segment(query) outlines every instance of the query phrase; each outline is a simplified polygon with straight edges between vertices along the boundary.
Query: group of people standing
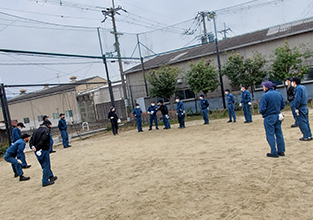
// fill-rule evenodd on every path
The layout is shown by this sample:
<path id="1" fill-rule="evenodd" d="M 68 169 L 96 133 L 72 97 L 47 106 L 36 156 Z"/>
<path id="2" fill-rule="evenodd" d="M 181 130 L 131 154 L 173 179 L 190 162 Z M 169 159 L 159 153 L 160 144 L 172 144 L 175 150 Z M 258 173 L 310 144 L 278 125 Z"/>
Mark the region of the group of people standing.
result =
<path id="1" fill-rule="evenodd" d="M 43 122 L 38 129 L 33 132 L 32 136 L 25 133 L 21 135 L 21 129 L 25 127 L 23 123 L 18 123 L 16 127 L 12 131 L 12 139 L 13 143 L 7 150 L 4 156 L 5 161 L 11 163 L 15 178 L 18 177 L 20 181 L 26 181 L 30 179 L 30 177 L 25 177 L 22 169 L 26 169 L 31 167 L 31 165 L 28 165 L 26 161 L 24 151 L 27 142 L 29 142 L 30 147 L 34 152 L 37 159 L 43 170 L 42 185 L 43 187 L 47 186 L 52 185 L 57 178 L 53 173 L 51 169 L 50 154 L 57 152 L 53 148 L 53 140 L 51 130 L 52 123 L 49 121 L 48 116 L 44 115 L 43 118 Z M 67 127 L 65 119 L 65 115 L 62 113 L 59 121 L 58 126 L 62 139 L 63 147 L 66 148 L 70 147 L 68 139 Z"/>

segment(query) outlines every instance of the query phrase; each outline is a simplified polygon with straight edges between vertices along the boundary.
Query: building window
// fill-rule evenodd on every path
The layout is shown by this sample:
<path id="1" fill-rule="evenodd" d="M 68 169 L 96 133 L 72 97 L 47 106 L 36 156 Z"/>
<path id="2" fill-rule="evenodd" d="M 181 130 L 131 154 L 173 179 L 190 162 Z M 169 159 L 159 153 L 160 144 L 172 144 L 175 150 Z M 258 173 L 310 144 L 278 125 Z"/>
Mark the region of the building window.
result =
<path id="1" fill-rule="evenodd" d="M 43 121 L 43 115 L 39 115 L 38 117 L 37 115 L 38 121 L 39 122 Z"/>
<path id="2" fill-rule="evenodd" d="M 24 123 L 25 124 L 30 123 L 30 121 L 28 117 L 23 119 Z"/>
<path id="3" fill-rule="evenodd" d="M 184 90 L 177 91 L 175 94 L 175 98 L 177 95 L 181 100 L 186 99 L 187 99 L 195 98 L 195 93 L 188 89 Z"/>
<path id="4" fill-rule="evenodd" d="M 53 119 L 59 119 L 59 113 L 53 113 Z"/>
<path id="5" fill-rule="evenodd" d="M 66 110 L 66 117 L 73 117 L 73 111 L 71 110 Z"/>

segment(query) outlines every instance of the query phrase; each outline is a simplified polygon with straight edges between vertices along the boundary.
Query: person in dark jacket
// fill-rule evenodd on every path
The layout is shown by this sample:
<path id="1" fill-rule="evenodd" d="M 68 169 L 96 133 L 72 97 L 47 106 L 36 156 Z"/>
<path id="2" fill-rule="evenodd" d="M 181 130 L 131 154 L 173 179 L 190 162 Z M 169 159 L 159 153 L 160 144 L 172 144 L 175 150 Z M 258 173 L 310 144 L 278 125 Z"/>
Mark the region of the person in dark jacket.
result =
<path id="1" fill-rule="evenodd" d="M 30 177 L 27 177 L 23 176 L 22 166 L 22 162 L 18 159 L 15 158 L 19 156 L 25 158 L 24 151 L 26 143 L 27 142 L 28 142 L 30 135 L 26 134 L 22 134 L 20 139 L 12 144 L 7 150 L 5 155 L 4 156 L 5 161 L 11 163 L 14 174 L 14 177 L 20 177 L 19 180 L 21 181 L 25 181 L 30 179 Z"/>
<path id="2" fill-rule="evenodd" d="M 287 78 L 285 83 L 287 87 L 287 99 L 290 105 L 291 109 L 295 122 L 293 125 L 291 125 L 292 128 L 297 127 L 298 127 L 297 114 L 296 116 L 294 101 L 295 95 L 294 88 L 291 84 L 292 78 Z"/>
<path id="3" fill-rule="evenodd" d="M 57 178 L 53 173 L 51 169 L 50 156 L 49 150 L 50 148 L 50 132 L 49 128 L 51 127 L 51 121 L 47 120 L 43 122 L 43 123 L 33 134 L 31 139 L 30 142 L 31 149 L 35 152 L 36 157 L 42 168 L 43 172 L 42 185 L 43 187 L 48 186 L 54 184 L 54 182 Z"/>
<path id="4" fill-rule="evenodd" d="M 245 122 L 243 123 L 251 123 L 252 121 L 251 106 L 252 105 L 250 92 L 247 89 L 245 85 L 242 85 L 241 88 L 242 93 L 241 94 L 241 101 L 240 106 L 242 106 L 244 112 Z"/>
<path id="5" fill-rule="evenodd" d="M 300 131 L 301 131 L 303 135 L 304 136 L 298 140 L 302 141 L 308 141 L 312 140 L 312 135 L 309 122 L 309 111 L 307 107 L 307 100 L 308 102 L 307 94 L 307 90 L 305 86 L 301 85 L 301 79 L 298 77 L 294 77 L 292 80 L 293 86 L 295 87 L 294 92 L 295 90 L 295 97 L 294 101 L 295 111 L 297 115 L 297 120 L 299 124 Z"/>
<path id="6" fill-rule="evenodd" d="M 168 109 L 165 104 L 164 106 L 163 104 L 163 100 L 159 100 L 159 107 L 160 105 L 159 110 L 161 111 L 162 115 L 163 123 L 165 127 L 163 128 L 165 129 L 169 129 L 171 128 L 169 120 Z"/>
<path id="7" fill-rule="evenodd" d="M 54 153 L 57 151 L 53 150 L 53 145 L 54 143 L 51 131 L 51 127 L 50 129 L 50 147 L 49 151 L 50 153 Z M 43 116 L 43 121 L 48 120 L 50 120 L 48 118 L 50 117 L 46 115 Z"/>
<path id="8" fill-rule="evenodd" d="M 267 81 L 262 83 L 263 89 L 265 93 L 262 95 L 259 106 L 259 111 L 264 119 L 264 126 L 266 133 L 266 137 L 271 149 L 271 153 L 268 153 L 267 156 L 276 158 L 280 156 L 285 156 L 285 144 L 283 135 L 281 127 L 282 119 L 280 119 L 280 114 L 281 110 L 285 108 L 285 102 L 281 94 L 273 89 L 273 82 Z M 276 142 L 277 144 L 277 151 L 276 148 Z"/>
<path id="9" fill-rule="evenodd" d="M 176 107 L 178 119 L 179 125 L 179 127 L 177 128 L 182 129 L 180 128 L 185 128 L 185 120 L 184 122 L 185 114 L 184 105 L 183 103 L 177 95 L 176 100 L 177 104 Z"/>
<path id="10" fill-rule="evenodd" d="M 226 122 L 228 123 L 232 122 L 232 117 L 234 120 L 234 122 L 236 122 L 235 107 L 235 100 L 233 95 L 231 94 L 229 89 L 226 89 L 225 91 L 227 103 L 228 112 L 229 116 L 229 121 Z"/>
<path id="11" fill-rule="evenodd" d="M 12 130 L 12 143 L 13 143 L 21 138 L 21 129 L 26 127 L 24 125 L 24 124 L 20 122 L 21 123 L 18 123 L 16 127 Z"/>
<path id="12" fill-rule="evenodd" d="M 205 99 L 203 94 L 201 94 L 200 97 L 200 104 L 202 116 L 204 120 L 204 124 L 209 124 L 208 110 L 209 106 L 209 101 L 208 103 L 207 99 Z"/>
<path id="13" fill-rule="evenodd" d="M 69 145 L 69 141 L 68 137 L 67 126 L 65 119 L 65 114 L 63 113 L 60 114 L 60 119 L 58 125 L 59 130 L 62 138 L 63 147 L 66 148 L 71 147 L 71 145 Z"/>
<path id="14" fill-rule="evenodd" d="M 138 132 L 143 132 L 142 127 L 142 120 L 141 115 L 142 117 L 142 111 L 138 103 L 136 103 L 136 107 L 133 111 L 132 114 L 135 116 L 137 125 Z"/>
<path id="15" fill-rule="evenodd" d="M 155 122 L 156 130 L 159 130 L 158 126 L 157 117 L 156 112 L 157 114 L 158 109 L 155 105 L 155 102 L 153 101 L 152 100 L 151 104 L 148 109 L 148 114 L 150 114 L 150 121 L 149 119 L 150 124 L 149 131 L 153 130 L 152 129 L 153 121 Z"/>
<path id="16" fill-rule="evenodd" d="M 108 118 L 110 119 L 112 127 L 112 131 L 114 135 L 117 135 L 118 133 L 118 116 L 116 114 L 115 109 L 112 105 L 112 107 L 110 107 L 110 112 L 108 114 Z"/>

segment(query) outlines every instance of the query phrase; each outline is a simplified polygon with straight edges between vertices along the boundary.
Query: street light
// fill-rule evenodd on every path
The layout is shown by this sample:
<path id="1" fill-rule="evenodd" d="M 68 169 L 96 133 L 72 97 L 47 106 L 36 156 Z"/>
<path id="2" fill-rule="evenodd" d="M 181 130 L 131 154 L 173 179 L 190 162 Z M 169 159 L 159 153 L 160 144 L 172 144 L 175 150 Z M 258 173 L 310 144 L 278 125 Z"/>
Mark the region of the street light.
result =
<path id="1" fill-rule="evenodd" d="M 209 12 L 209 18 L 212 19 L 213 19 L 215 34 L 215 41 L 217 57 L 218 65 L 219 75 L 221 86 L 222 97 L 223 101 L 223 105 L 224 109 L 226 109 L 225 96 L 223 83 L 221 71 L 221 67 L 220 60 L 218 44 L 217 35 L 216 25 L 215 18 L 215 14 L 216 16 L 215 12 Z"/>

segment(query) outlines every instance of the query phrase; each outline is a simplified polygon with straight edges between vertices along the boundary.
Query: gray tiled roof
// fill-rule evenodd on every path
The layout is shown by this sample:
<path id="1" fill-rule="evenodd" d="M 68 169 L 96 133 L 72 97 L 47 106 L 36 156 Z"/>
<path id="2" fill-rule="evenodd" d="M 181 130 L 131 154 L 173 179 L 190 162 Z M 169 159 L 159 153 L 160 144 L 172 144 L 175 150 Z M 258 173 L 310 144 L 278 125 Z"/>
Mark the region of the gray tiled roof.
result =
<path id="1" fill-rule="evenodd" d="M 309 32 L 313 31 L 313 17 L 305 19 L 273 27 L 242 35 L 237 36 L 219 41 L 218 43 L 220 52 L 222 52 L 244 47 L 245 46 L 257 44 L 264 42 L 282 38 L 289 36 L 296 35 L 302 33 Z M 160 66 L 168 64 L 172 64 L 190 60 L 196 58 L 202 57 L 216 53 L 215 42 L 203 45 L 199 45 L 189 48 L 185 48 L 164 54 L 165 55 L 160 55 L 143 63 L 146 70 L 159 67 Z M 126 75 L 135 72 L 142 71 L 140 64 L 125 71 Z"/>
<path id="2" fill-rule="evenodd" d="M 36 98 L 48 95 L 62 93 L 66 91 L 71 91 L 75 90 L 78 85 L 76 84 L 72 84 L 67 85 L 61 85 L 50 87 L 46 89 L 39 90 L 37 91 L 16 96 L 8 100 L 8 103 L 11 104 L 18 102 L 19 102 Z M 85 83 L 97 77 L 90 77 L 92 78 L 88 78 L 81 80 L 74 82 L 76 83 Z"/>

